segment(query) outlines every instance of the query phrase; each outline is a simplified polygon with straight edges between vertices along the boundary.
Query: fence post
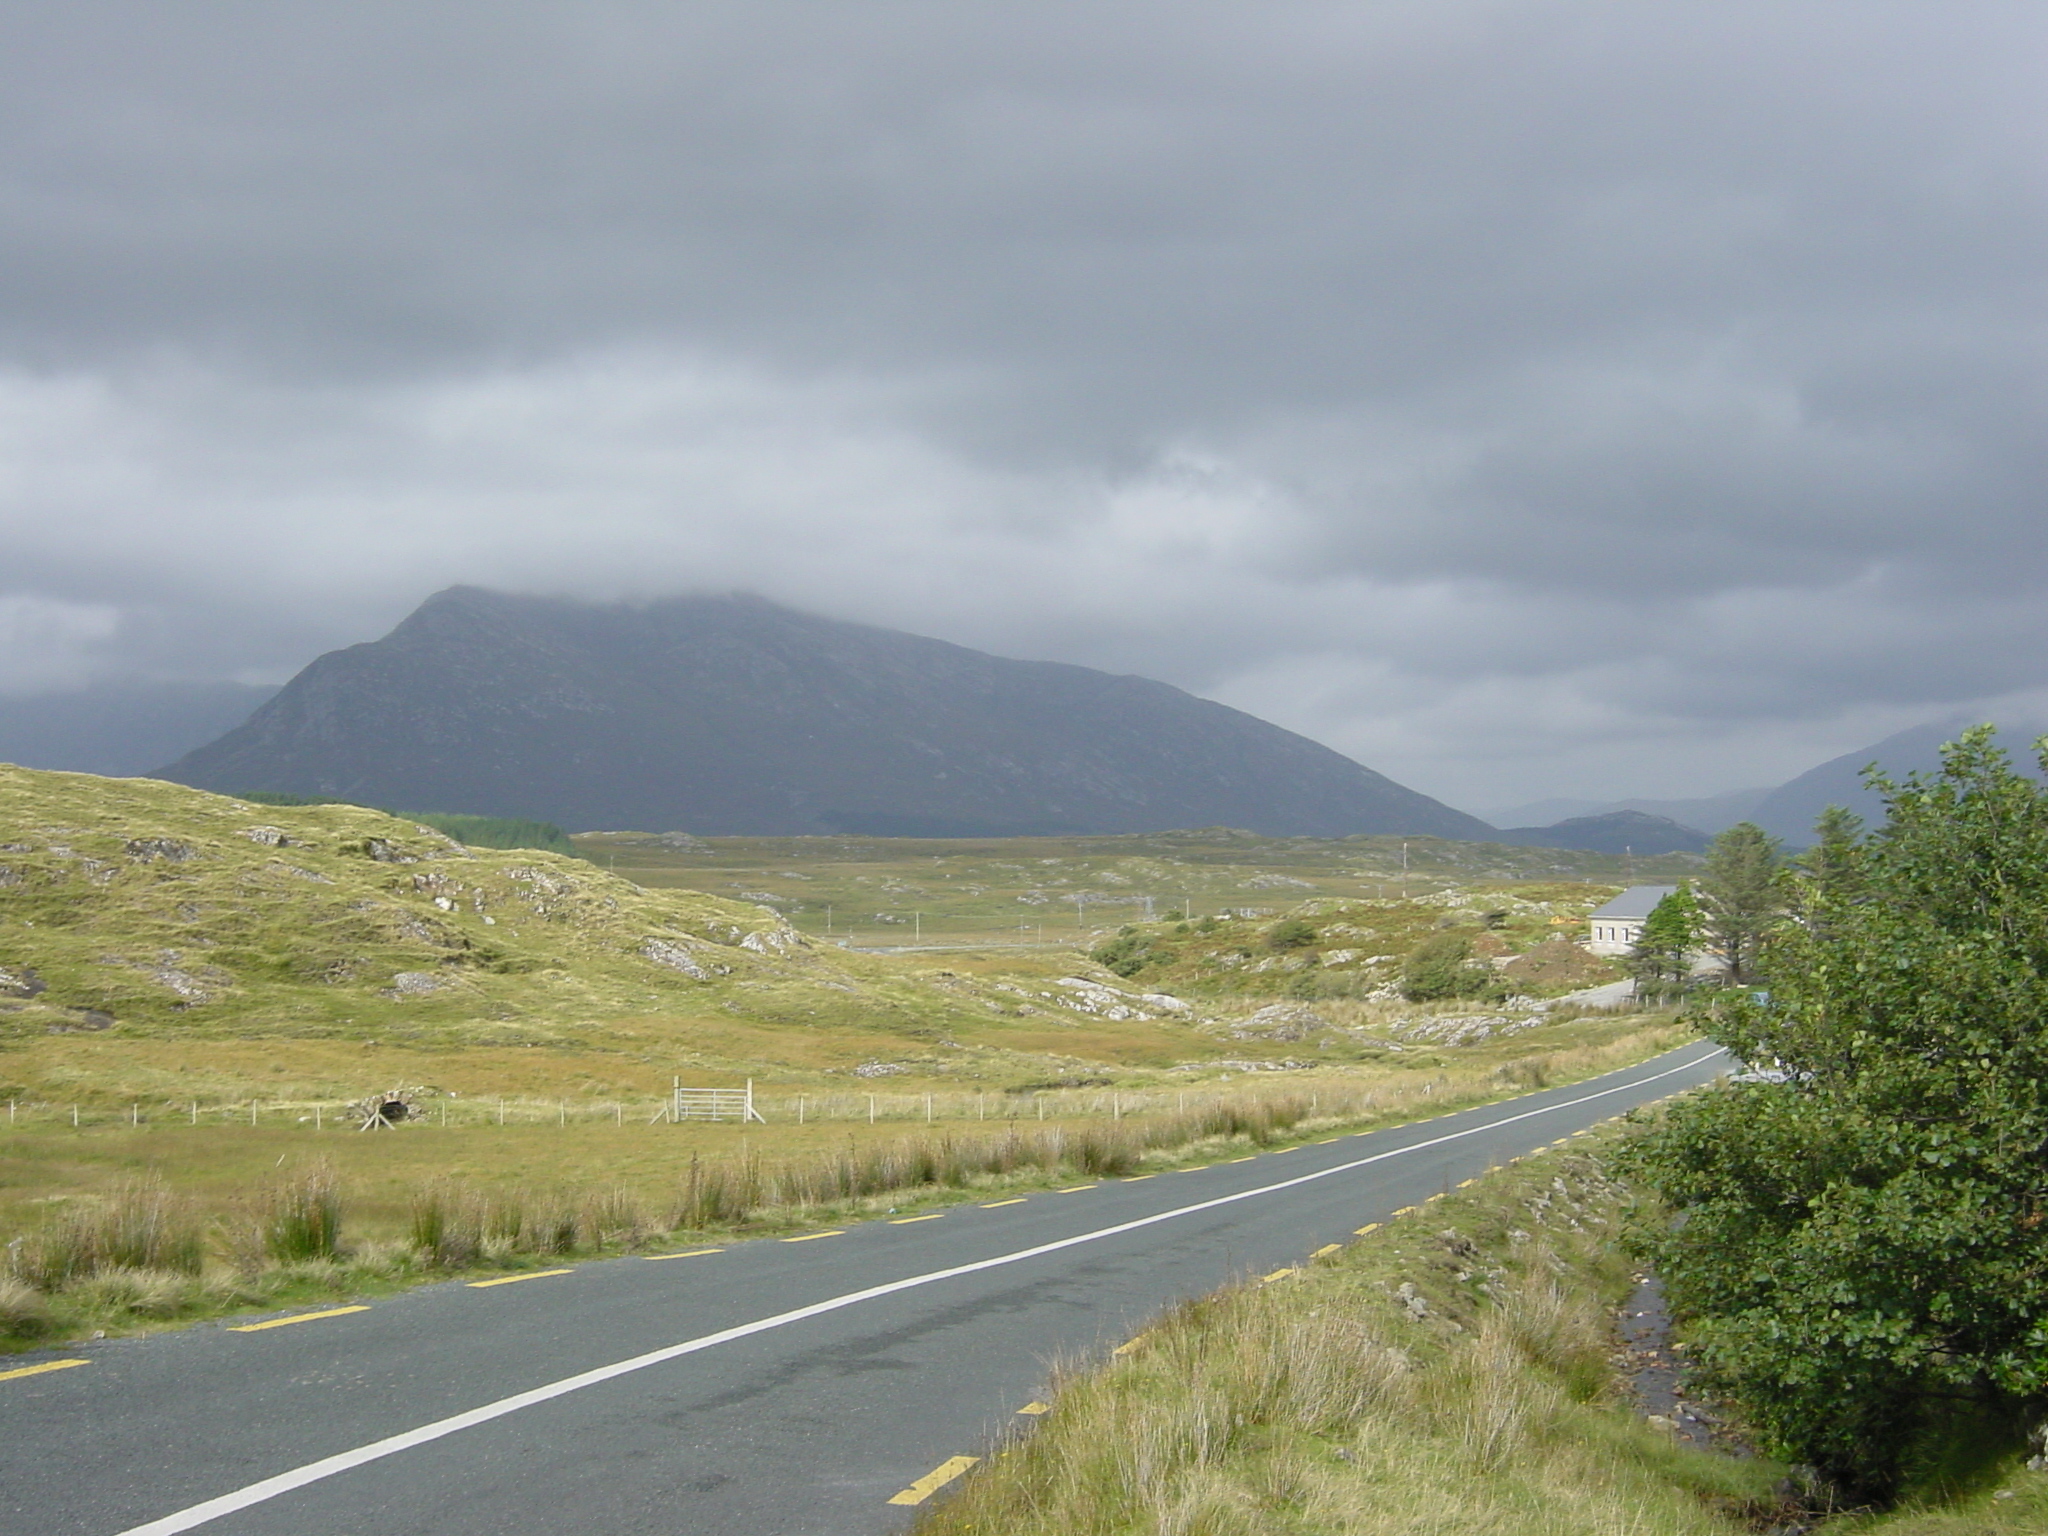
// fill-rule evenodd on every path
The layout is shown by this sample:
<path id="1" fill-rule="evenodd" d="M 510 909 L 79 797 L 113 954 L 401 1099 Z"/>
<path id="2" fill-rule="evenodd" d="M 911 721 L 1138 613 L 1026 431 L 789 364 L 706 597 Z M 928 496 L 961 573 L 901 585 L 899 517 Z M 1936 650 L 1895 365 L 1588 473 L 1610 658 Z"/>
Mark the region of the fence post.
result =
<path id="1" fill-rule="evenodd" d="M 196 1101 L 193 1101 L 190 1106 L 190 1119 L 192 1125 L 196 1126 L 197 1122 L 197 1110 Z"/>
<path id="2" fill-rule="evenodd" d="M 805 1122 L 805 1104 L 804 1095 L 799 1094 L 797 1099 L 798 1119 L 799 1126 L 802 1126 Z"/>
<path id="3" fill-rule="evenodd" d="M 558 1125 L 565 1128 L 566 1126 L 566 1100 L 558 1100 Z"/>
<path id="4" fill-rule="evenodd" d="M 254 1128 L 257 1124 L 257 1102 L 252 1097 L 250 1114 L 251 1114 L 250 1124 Z"/>
<path id="5" fill-rule="evenodd" d="M 315 1108 L 315 1117 L 316 1133 L 322 1129 L 322 1107 L 316 1103 Z M 445 1116 L 445 1105 L 444 1107 L 444 1118 Z"/>
<path id="6" fill-rule="evenodd" d="M 928 1125 L 933 1122 L 933 1096 L 930 1092 L 926 1092 L 925 1099 L 926 1117 Z"/>
<path id="7" fill-rule="evenodd" d="M 875 1122 L 876 1108 L 874 1094 L 867 1095 L 868 1101 L 868 1121 L 872 1126 Z"/>
<path id="8" fill-rule="evenodd" d="M 139 1103 L 131 1103 L 131 1127 L 139 1127 Z"/>

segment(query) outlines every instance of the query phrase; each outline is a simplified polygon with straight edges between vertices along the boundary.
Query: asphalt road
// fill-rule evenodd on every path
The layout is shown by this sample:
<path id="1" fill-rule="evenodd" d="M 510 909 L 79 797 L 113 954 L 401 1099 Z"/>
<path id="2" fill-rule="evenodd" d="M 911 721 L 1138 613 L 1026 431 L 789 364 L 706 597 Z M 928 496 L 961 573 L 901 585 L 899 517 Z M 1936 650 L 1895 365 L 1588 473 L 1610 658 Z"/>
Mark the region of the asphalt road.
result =
<path id="1" fill-rule="evenodd" d="M 909 1500 L 1012 1430 L 1045 1387 L 1048 1360 L 1104 1353 L 1174 1301 L 1282 1269 L 1496 1163 L 1719 1074 L 1728 1058 L 1698 1043 L 1621 1073 L 1435 1119 L 1185 1172 L 1119 1180 L 677 1256 L 596 1261 L 508 1282 L 432 1285 L 355 1310 L 183 1331 L 0 1360 L 0 1532 L 94 1536 L 202 1530 L 222 1536 L 292 1536 L 430 1529 L 442 1536 L 564 1531 L 843 1536 L 902 1529 L 916 1514 Z"/>

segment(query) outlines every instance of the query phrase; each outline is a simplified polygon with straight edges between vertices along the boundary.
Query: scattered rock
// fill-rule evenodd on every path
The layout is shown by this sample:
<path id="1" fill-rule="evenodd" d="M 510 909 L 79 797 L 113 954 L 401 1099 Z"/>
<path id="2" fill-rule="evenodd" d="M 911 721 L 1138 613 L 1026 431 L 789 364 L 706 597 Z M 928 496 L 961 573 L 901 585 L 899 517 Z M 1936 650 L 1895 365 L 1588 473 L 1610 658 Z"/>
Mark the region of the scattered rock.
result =
<path id="1" fill-rule="evenodd" d="M 35 997 L 47 991 L 47 985 L 33 968 L 22 966 L 12 967 L 0 967 L 0 994 L 17 997 Z"/>
<path id="2" fill-rule="evenodd" d="M 710 974 L 698 962 L 686 946 L 667 939 L 649 938 L 643 942 L 640 952 L 645 958 L 700 981 L 710 981 Z"/>
<path id="3" fill-rule="evenodd" d="M 274 826 L 262 825 L 241 830 L 240 836 L 261 845 L 276 848 L 290 845 L 292 841 L 283 830 Z"/>
<path id="4" fill-rule="evenodd" d="M 1296 1041 L 1332 1027 L 1331 1022 L 1304 1004 L 1283 1002 L 1264 1006 L 1230 1030 L 1231 1038 Z"/>
<path id="5" fill-rule="evenodd" d="M 909 1073 L 910 1068 L 902 1064 L 871 1061 L 859 1065 L 852 1069 L 852 1074 L 857 1077 L 870 1079 Z"/>
<path id="6" fill-rule="evenodd" d="M 129 858 L 139 862 L 152 862 L 160 859 L 171 862 L 187 862 L 196 855 L 190 844 L 171 838 L 151 837 L 127 840 L 123 848 Z"/>
<path id="7" fill-rule="evenodd" d="M 416 972 L 402 972 L 396 974 L 387 995 L 404 997 L 425 995 L 441 990 L 445 983 L 442 979 L 428 973 Z"/>
<path id="8" fill-rule="evenodd" d="M 1421 1295 L 1414 1283 L 1403 1281 L 1396 1291 L 1396 1297 L 1402 1304 L 1412 1318 L 1419 1320 L 1427 1318 L 1431 1310 L 1427 1299 Z"/>
<path id="9" fill-rule="evenodd" d="M 374 861 L 397 864 L 409 864 L 418 862 L 416 858 L 407 854 L 395 844 L 383 838 L 369 837 L 363 841 L 363 852 Z"/>

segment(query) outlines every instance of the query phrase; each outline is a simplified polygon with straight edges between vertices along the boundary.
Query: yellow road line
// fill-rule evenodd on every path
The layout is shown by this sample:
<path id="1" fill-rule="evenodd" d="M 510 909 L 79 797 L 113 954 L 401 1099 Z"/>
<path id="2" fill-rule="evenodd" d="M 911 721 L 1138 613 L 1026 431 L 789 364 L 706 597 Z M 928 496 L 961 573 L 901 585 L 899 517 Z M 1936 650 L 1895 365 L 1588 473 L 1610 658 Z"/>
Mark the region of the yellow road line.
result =
<path id="1" fill-rule="evenodd" d="M 63 1370 L 92 1363 L 85 1359 L 64 1359 L 4 1371 L 0 1371 L 0 1381 L 10 1380 Z"/>
<path id="2" fill-rule="evenodd" d="M 1092 1189 L 1098 1187 L 1095 1183 L 1090 1185 L 1066 1187 L 1057 1191 L 1063 1193 L 1080 1192 L 1084 1192 Z"/>
<path id="3" fill-rule="evenodd" d="M 844 1235 L 844 1229 L 835 1230 L 812 1233 L 787 1238 L 780 1240 L 788 1243 L 798 1243 Z"/>
<path id="4" fill-rule="evenodd" d="M 983 1204 L 982 1209 L 995 1209 L 1026 1202 L 1026 1197 L 1017 1197 L 996 1202 Z"/>
<path id="5" fill-rule="evenodd" d="M 1049 1412 L 1051 1405 L 1040 1401 L 1034 1401 L 1023 1406 L 1016 1411 L 1019 1415 L 1039 1416 Z"/>
<path id="6" fill-rule="evenodd" d="M 1362 1236 L 1366 1236 L 1379 1229 L 1382 1224 L 1375 1222 L 1355 1230 L 1355 1235 Z"/>
<path id="7" fill-rule="evenodd" d="M 1321 1258 L 1341 1251 L 1342 1245 L 1337 1243 L 1332 1243 L 1324 1246 L 1315 1251 L 1313 1257 Z"/>
<path id="8" fill-rule="evenodd" d="M 706 1248 L 663 1255 L 642 1255 L 646 1261 L 660 1261 L 722 1253 L 724 1249 L 714 1248 Z"/>
<path id="9" fill-rule="evenodd" d="M 1149 1336 L 1149 1330 L 1133 1337 L 1112 1350 L 1112 1355 L 1118 1357 L 1127 1355 L 1135 1351 Z"/>
<path id="10" fill-rule="evenodd" d="M 1275 1149 L 1266 1155 L 1279 1155 L 1299 1149 L 1294 1147 L 1289 1148 Z"/>
<path id="11" fill-rule="evenodd" d="M 975 1456 L 955 1456 L 886 1501 L 893 1505 L 920 1505 L 934 1493 L 963 1474 L 981 1459 Z"/>
<path id="12" fill-rule="evenodd" d="M 1268 1274 L 1261 1278 L 1261 1284 L 1269 1284 L 1281 1279 L 1294 1275 L 1297 1271 L 1291 1266 Z"/>
<path id="13" fill-rule="evenodd" d="M 888 1224 L 900 1225 L 939 1219 L 943 1219 L 944 1213 L 933 1213 L 907 1218 L 892 1218 Z"/>
<path id="14" fill-rule="evenodd" d="M 1461 1182 L 1455 1187 L 1460 1189 L 1470 1187 L 1479 1181 L 1475 1178 L 1469 1178 Z"/>
<path id="15" fill-rule="evenodd" d="M 1414 1205 L 1410 1205 L 1396 1210 L 1392 1215 L 1397 1218 L 1418 1211 L 1421 1207 Z"/>
<path id="16" fill-rule="evenodd" d="M 1229 1160 L 1232 1163 L 1239 1163 L 1256 1160 L 1257 1153 L 1246 1157 Z"/>
<path id="17" fill-rule="evenodd" d="M 258 1323 L 231 1327 L 226 1331 L 245 1332 L 263 1331 L 310 1321 L 341 1316 L 368 1310 L 363 1304 L 290 1316 Z"/>
<path id="18" fill-rule="evenodd" d="M 469 1283 L 469 1288 L 488 1288 L 542 1278 L 564 1275 L 574 1272 L 570 1267 L 553 1269 Z"/>
<path id="19" fill-rule="evenodd" d="M 1122 1182 L 1138 1182 L 1158 1176 L 1155 1174 L 1145 1174 L 1147 1175 L 1129 1176 L 1120 1181 Z"/>

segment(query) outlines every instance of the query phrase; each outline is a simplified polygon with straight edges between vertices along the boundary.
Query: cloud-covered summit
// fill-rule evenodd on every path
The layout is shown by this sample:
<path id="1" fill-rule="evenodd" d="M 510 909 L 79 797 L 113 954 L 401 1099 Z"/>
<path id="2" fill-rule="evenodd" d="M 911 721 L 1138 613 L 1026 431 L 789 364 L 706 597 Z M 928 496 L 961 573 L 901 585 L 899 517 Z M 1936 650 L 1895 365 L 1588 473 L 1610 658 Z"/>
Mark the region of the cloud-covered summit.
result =
<path id="1" fill-rule="evenodd" d="M 1303 731 L 1453 801 L 1722 789 L 1764 781 L 1933 715 L 1989 713 L 2048 686 L 2041 527 L 2043 170 L 2036 97 L 2048 23 L 2035 9 L 1826 4 L 999 5 L 104 5 L 85 0 L 0 20 L 0 634 L 0 687 L 22 692 L 129 672 L 278 681 L 319 652 L 378 632 L 454 581 L 603 598 L 734 588 L 993 650 L 1156 675 Z"/>

